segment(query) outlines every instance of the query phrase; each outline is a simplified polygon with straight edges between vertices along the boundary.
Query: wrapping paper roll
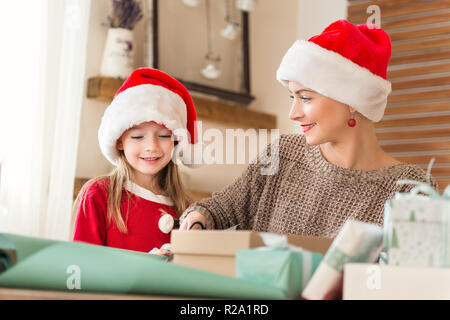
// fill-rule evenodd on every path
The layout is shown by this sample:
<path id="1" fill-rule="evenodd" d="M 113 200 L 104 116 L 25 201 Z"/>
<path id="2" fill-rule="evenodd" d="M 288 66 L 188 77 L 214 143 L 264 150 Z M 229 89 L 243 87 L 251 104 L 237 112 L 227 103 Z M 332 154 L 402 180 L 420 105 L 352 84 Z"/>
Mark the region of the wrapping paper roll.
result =
<path id="1" fill-rule="evenodd" d="M 376 261 L 382 248 L 383 240 L 383 229 L 375 225 L 354 220 L 347 220 L 332 244 L 318 268 L 302 293 L 302 298 L 310 300 L 317 300 L 340 299 L 342 294 L 343 276 L 343 268 L 346 263 L 353 262 L 366 262 L 370 263 Z"/>
<path id="2" fill-rule="evenodd" d="M 0 235 L 0 253 L 6 255 L 13 247 L 17 255 L 16 263 L 0 274 L 0 287 L 22 288 L 48 290 L 58 290 L 76 292 L 96 292 L 144 294 L 185 297 L 223 298 L 234 299 L 287 299 L 285 293 L 279 289 L 243 280 L 172 264 L 157 256 L 146 253 L 101 246 L 78 242 L 68 242 L 22 236 L 4 233 Z"/>

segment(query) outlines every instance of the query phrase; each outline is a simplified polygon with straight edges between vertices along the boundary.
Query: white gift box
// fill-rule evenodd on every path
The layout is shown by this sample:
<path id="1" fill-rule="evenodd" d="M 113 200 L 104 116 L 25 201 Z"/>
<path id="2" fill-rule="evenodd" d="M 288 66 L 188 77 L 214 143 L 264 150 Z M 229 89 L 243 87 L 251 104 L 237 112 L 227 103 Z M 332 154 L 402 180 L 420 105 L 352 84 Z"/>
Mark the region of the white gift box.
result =
<path id="1" fill-rule="evenodd" d="M 429 268 L 401 267 L 385 265 L 358 263 L 348 263 L 344 267 L 343 300 L 429 300 L 450 299 L 450 268 Z"/>

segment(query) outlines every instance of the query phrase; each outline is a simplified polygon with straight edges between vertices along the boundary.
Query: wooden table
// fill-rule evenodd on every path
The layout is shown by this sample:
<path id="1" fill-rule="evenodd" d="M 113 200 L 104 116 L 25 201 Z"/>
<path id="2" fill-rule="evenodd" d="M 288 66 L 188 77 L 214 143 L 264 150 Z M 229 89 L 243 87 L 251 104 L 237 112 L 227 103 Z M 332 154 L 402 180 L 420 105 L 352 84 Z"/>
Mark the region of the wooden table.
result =
<path id="1" fill-rule="evenodd" d="M 184 297 L 160 296 L 148 295 L 126 294 L 101 293 L 85 292 L 52 291 L 31 289 L 10 288 L 0 287 L 0 300 L 197 300 L 200 298 Z"/>

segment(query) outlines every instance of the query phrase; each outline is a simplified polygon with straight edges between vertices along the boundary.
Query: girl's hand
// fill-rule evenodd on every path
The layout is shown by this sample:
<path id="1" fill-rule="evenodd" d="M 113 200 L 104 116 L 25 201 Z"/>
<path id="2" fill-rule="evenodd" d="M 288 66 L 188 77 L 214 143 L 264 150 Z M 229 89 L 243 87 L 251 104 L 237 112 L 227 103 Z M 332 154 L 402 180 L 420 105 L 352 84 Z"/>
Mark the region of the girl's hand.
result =
<path id="1" fill-rule="evenodd" d="M 156 248 L 154 248 L 148 253 L 153 254 L 161 255 L 170 256 L 171 252 L 171 248 L 170 243 L 165 243 L 167 244 L 162 245 L 160 249 Z"/>
<path id="2" fill-rule="evenodd" d="M 185 218 L 180 226 L 179 230 L 186 231 L 186 230 L 194 230 L 198 229 L 200 230 L 202 229 L 200 225 L 199 224 L 195 224 L 191 229 L 190 228 L 195 222 L 199 222 L 205 226 L 206 226 L 206 219 L 202 214 L 197 211 L 192 211 Z"/>
<path id="3" fill-rule="evenodd" d="M 169 256 L 170 255 L 170 251 L 169 251 L 165 249 L 161 249 L 156 248 L 152 249 L 149 253 L 149 254 L 153 254 Z"/>

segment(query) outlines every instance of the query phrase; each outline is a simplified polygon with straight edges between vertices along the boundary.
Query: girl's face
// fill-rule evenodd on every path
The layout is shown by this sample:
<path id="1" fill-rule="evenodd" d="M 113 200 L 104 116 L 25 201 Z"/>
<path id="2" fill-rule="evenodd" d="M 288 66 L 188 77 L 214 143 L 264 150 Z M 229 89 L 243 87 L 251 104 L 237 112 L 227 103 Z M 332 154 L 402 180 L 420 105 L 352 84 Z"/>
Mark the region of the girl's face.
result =
<path id="1" fill-rule="evenodd" d="M 321 144 L 332 141 L 335 141 L 349 133 L 347 123 L 350 118 L 350 110 L 348 106 L 335 100 L 331 99 L 303 86 L 296 82 L 290 81 L 288 86 L 293 102 L 289 116 L 290 120 L 298 121 L 305 135 L 308 144 L 313 145 Z"/>
<path id="2" fill-rule="evenodd" d="M 171 161 L 174 148 L 174 142 L 172 138 L 172 132 L 166 128 L 153 122 L 146 122 L 131 128 L 124 132 L 117 142 L 117 150 L 123 150 L 126 158 L 133 170 L 134 177 L 137 183 L 141 182 L 145 185 L 149 183 L 149 178 L 151 179 Z"/>

